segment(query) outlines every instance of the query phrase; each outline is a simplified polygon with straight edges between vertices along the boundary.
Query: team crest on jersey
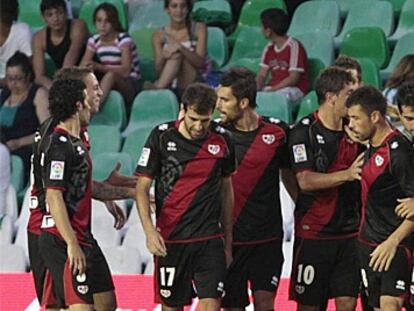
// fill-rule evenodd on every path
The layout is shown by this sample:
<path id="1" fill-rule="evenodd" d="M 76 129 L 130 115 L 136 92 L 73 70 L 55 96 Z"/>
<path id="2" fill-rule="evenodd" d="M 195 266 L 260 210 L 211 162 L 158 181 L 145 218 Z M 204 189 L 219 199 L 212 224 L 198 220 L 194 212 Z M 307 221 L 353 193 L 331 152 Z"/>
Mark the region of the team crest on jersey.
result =
<path id="1" fill-rule="evenodd" d="M 263 142 L 269 145 L 273 143 L 275 140 L 275 135 L 271 134 L 263 134 L 262 137 Z"/>
<path id="2" fill-rule="evenodd" d="M 65 161 L 52 161 L 51 164 L 50 175 L 50 179 L 53 180 L 63 180 L 64 172 Z"/>
<path id="3" fill-rule="evenodd" d="M 77 285 L 77 290 L 80 294 L 85 295 L 89 290 L 89 286 L 87 285 L 79 285 L 78 287 Z"/>
<path id="4" fill-rule="evenodd" d="M 162 289 L 160 291 L 161 296 L 165 298 L 169 298 L 171 296 L 171 292 L 170 290 Z"/>
<path id="5" fill-rule="evenodd" d="M 379 155 L 378 154 L 375 158 L 375 162 L 376 166 L 379 166 L 377 167 L 381 166 L 384 162 L 384 158 Z"/>
<path id="6" fill-rule="evenodd" d="M 137 165 L 145 167 L 147 166 L 151 150 L 150 149 L 150 148 L 143 147 L 142 152 L 140 158 Z"/>
<path id="7" fill-rule="evenodd" d="M 209 144 L 208 147 L 208 151 L 213 155 L 217 155 L 220 151 L 220 147 L 219 145 L 215 145 Z"/>
<path id="8" fill-rule="evenodd" d="M 295 163 L 298 163 L 307 161 L 307 156 L 306 149 L 304 144 L 300 144 L 292 146 L 294 158 Z"/>

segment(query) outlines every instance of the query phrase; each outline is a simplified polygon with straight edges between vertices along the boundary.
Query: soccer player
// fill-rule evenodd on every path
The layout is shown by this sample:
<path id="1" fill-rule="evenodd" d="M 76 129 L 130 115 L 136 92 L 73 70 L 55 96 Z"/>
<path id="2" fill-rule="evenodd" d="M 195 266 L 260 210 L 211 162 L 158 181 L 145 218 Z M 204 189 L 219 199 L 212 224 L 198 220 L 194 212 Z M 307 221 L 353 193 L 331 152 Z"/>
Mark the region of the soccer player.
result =
<path id="1" fill-rule="evenodd" d="M 180 120 L 158 125 L 151 133 L 144 147 L 136 169 L 138 175 L 137 190 L 137 207 L 146 236 L 148 249 L 155 257 L 154 277 L 156 302 L 163 304 L 163 310 L 180 310 L 185 305 L 190 304 L 193 296 L 193 282 L 199 299 L 200 310 L 219 310 L 223 290 L 226 265 L 231 259 L 233 192 L 230 175 L 235 171 L 235 159 L 233 147 L 223 128 L 210 122 L 217 97 L 214 90 L 206 85 L 196 83 L 188 86 L 182 97 L 184 116 Z M 150 212 L 149 189 L 155 179 L 156 226 L 151 221 Z M 224 244 L 222 239 L 224 229 Z"/>
<path id="2" fill-rule="evenodd" d="M 290 298 L 298 302 L 298 310 L 319 310 L 319 305 L 327 298 L 334 298 L 338 310 L 350 311 L 355 309 L 360 283 L 359 268 L 357 262 L 356 239 L 358 232 L 360 201 L 359 183 L 362 161 L 362 147 L 349 139 L 344 129 L 347 110 L 345 100 L 358 86 L 350 73 L 338 67 L 332 67 L 323 71 L 316 82 L 316 92 L 320 106 L 318 110 L 300 120 L 291 131 L 289 135 L 289 146 L 292 166 L 295 171 L 300 189 L 295 211 L 295 236 L 294 253 L 290 289 Z"/>
<path id="3" fill-rule="evenodd" d="M 290 167 L 287 141 L 288 125 L 278 119 L 260 116 L 256 111 L 256 96 L 257 92 L 254 73 L 244 68 L 234 68 L 223 74 L 217 93 L 218 97 L 216 108 L 220 111 L 222 125 L 231 132 L 231 138 L 234 145 L 238 166 L 237 172 L 232 177 L 235 201 L 233 213 L 233 260 L 226 275 L 225 290 L 226 294 L 221 304 L 224 308 L 234 310 L 243 310 L 249 304 L 248 285 L 249 280 L 253 293 L 255 310 L 273 310 L 275 297 L 279 282 L 283 261 L 282 245 L 283 237 L 282 219 L 279 192 L 279 169 Z"/>
<path id="4" fill-rule="evenodd" d="M 359 237 L 359 246 L 360 260 L 363 284 L 367 291 L 370 305 L 381 310 L 401 310 L 404 300 L 407 296 L 412 268 L 411 255 L 414 238 L 412 234 L 414 227 L 414 220 L 400 218 L 395 212 L 398 198 L 413 196 L 414 192 L 414 149 L 408 140 L 403 137 L 401 133 L 391 127 L 385 117 L 387 101 L 378 90 L 372 87 L 367 86 L 359 89 L 349 97 L 346 103 L 350 120 L 349 127 L 360 140 L 369 140 L 369 145 L 361 175 L 363 212 L 362 221 Z"/>

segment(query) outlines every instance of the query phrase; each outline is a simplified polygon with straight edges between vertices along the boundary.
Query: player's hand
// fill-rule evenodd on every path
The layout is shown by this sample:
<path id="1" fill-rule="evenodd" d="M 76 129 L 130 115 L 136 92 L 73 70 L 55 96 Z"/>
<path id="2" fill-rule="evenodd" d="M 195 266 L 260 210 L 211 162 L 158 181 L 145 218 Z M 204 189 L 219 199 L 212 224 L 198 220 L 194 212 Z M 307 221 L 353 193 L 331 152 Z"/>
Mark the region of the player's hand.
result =
<path id="1" fill-rule="evenodd" d="M 371 258 L 369 264 L 373 271 L 383 272 L 388 270 L 395 255 L 397 248 L 398 244 L 391 240 L 392 239 L 388 239 L 376 247 L 374 251 L 370 254 Z"/>
<path id="2" fill-rule="evenodd" d="M 150 253 L 156 256 L 164 257 L 168 254 L 167 253 L 166 247 L 163 239 L 161 235 L 158 231 L 154 229 L 148 234 L 147 235 L 147 242 L 146 240 L 147 247 Z"/>
<path id="3" fill-rule="evenodd" d="M 345 124 L 344 129 L 347 135 L 351 140 L 355 142 L 363 145 L 367 145 L 368 143 L 368 141 L 362 141 L 359 139 L 357 137 L 353 131 L 346 125 Z"/>
<path id="4" fill-rule="evenodd" d="M 403 199 L 397 199 L 397 200 L 399 203 L 396 208 L 395 211 L 398 216 L 403 218 L 412 219 L 414 216 L 414 198 L 405 198 Z"/>
<path id="5" fill-rule="evenodd" d="M 348 180 L 351 181 L 357 180 L 361 180 L 361 176 L 362 168 L 364 160 L 364 153 L 361 153 L 354 161 L 350 167 L 348 169 Z"/>
<path id="6" fill-rule="evenodd" d="M 69 261 L 69 265 L 71 270 L 74 276 L 75 275 L 85 273 L 86 269 L 86 258 L 81 248 L 77 242 L 69 244 L 68 243 L 67 252 L 67 253 Z"/>
<path id="7" fill-rule="evenodd" d="M 136 183 L 138 178 L 137 176 L 124 176 L 119 173 L 120 167 L 121 169 L 121 163 L 119 162 L 118 161 L 116 165 L 109 176 L 105 181 L 106 182 L 111 185 L 116 186 L 134 188 L 136 187 Z"/>
<path id="8" fill-rule="evenodd" d="M 126 217 L 121 207 L 120 207 L 113 201 L 106 201 L 105 204 L 109 213 L 114 217 L 114 228 L 117 230 L 121 229 L 125 224 L 126 222 Z"/>

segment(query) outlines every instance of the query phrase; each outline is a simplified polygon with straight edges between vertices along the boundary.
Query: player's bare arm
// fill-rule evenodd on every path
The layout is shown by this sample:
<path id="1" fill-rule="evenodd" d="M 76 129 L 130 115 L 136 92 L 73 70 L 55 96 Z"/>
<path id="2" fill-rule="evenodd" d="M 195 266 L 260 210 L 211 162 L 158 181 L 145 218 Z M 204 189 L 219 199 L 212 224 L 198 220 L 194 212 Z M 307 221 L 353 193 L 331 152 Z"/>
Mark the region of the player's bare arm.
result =
<path id="1" fill-rule="evenodd" d="M 361 178 L 360 174 L 361 174 L 364 156 L 364 153 L 361 153 L 354 161 L 352 165 L 347 169 L 331 173 L 321 173 L 309 171 L 302 171 L 297 173 L 296 175 L 298 182 L 300 188 L 305 191 L 315 191 L 320 190 L 327 189 L 339 186 L 349 181 L 360 180 Z"/>
<path id="2" fill-rule="evenodd" d="M 398 216 L 402 218 L 410 219 L 414 221 L 414 198 L 404 198 L 402 199 L 398 199 L 398 203 L 399 203 L 396 208 L 395 211 Z"/>
<path id="3" fill-rule="evenodd" d="M 222 215 L 222 222 L 224 233 L 225 246 L 225 250 L 226 260 L 227 266 L 229 266 L 232 260 L 232 249 L 233 233 L 232 229 L 233 225 L 232 216 L 233 218 L 234 197 L 233 188 L 232 184 L 231 177 L 225 177 L 222 181 L 221 195 Z"/>
<path id="4" fill-rule="evenodd" d="M 46 196 L 46 200 L 55 223 L 57 228 L 62 236 L 67 245 L 67 250 L 70 267 L 74 275 L 77 274 L 83 274 L 86 270 L 86 258 L 83 252 L 78 243 L 75 233 L 70 224 L 69 218 L 63 197 L 62 191 L 54 189 L 47 189 Z"/>
<path id="5" fill-rule="evenodd" d="M 388 270 L 395 255 L 398 245 L 410 234 L 414 231 L 414 221 L 406 219 L 401 224 L 384 242 L 377 246 L 371 254 L 371 259 L 369 265 L 374 271 L 378 271 L 380 272 Z"/>
<path id="6" fill-rule="evenodd" d="M 135 199 L 135 189 L 127 187 L 120 187 L 111 185 L 105 182 L 94 181 L 93 182 L 93 191 L 92 195 L 94 199 L 105 201 L 115 200 L 130 199 Z"/>
<path id="7" fill-rule="evenodd" d="M 167 255 L 166 247 L 163 239 L 160 233 L 156 229 L 153 223 L 151 218 L 150 197 L 150 190 L 152 179 L 144 176 L 140 176 L 137 183 L 136 190 L 136 203 L 138 211 L 139 216 L 146 236 L 146 240 L 148 250 L 154 255 L 163 257 Z"/>
<path id="8" fill-rule="evenodd" d="M 120 174 L 121 163 L 117 162 L 116 166 L 114 168 L 111 173 L 105 181 L 107 183 L 114 186 L 135 188 L 133 189 L 135 189 L 138 176 L 125 176 Z"/>

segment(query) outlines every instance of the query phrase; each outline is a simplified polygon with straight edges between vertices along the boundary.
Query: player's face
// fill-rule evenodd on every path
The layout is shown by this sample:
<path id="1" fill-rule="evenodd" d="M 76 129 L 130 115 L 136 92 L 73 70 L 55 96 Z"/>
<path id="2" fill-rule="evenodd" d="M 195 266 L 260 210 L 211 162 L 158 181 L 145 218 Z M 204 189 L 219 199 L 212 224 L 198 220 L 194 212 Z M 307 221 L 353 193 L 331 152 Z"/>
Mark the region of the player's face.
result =
<path id="1" fill-rule="evenodd" d="M 405 129 L 409 131 L 412 136 L 414 136 L 414 107 L 410 106 L 407 106 L 403 105 L 402 107 L 401 105 L 401 110 L 400 114 L 401 120 Z"/>
<path id="2" fill-rule="evenodd" d="M 48 27 L 55 31 L 59 31 L 63 29 L 65 26 L 65 22 L 66 24 L 67 17 L 65 9 L 61 7 L 56 7 L 58 8 L 53 8 L 45 10 L 43 14 L 43 17 Z"/>
<path id="3" fill-rule="evenodd" d="M 186 22 L 185 21 L 188 13 L 188 8 L 186 0 L 170 0 L 166 9 L 167 14 L 169 14 L 170 18 L 174 21 L 178 23 Z"/>
<path id="4" fill-rule="evenodd" d="M 243 112 L 236 97 L 233 94 L 231 87 L 227 87 L 219 86 L 217 93 L 217 99 L 216 108 L 220 113 L 220 118 L 223 123 L 227 123 L 234 122 L 238 120 L 242 117 Z"/>
<path id="5" fill-rule="evenodd" d="M 199 114 L 190 107 L 188 107 L 184 115 L 184 122 L 185 130 L 190 138 L 193 139 L 203 138 L 207 133 L 211 120 L 213 111 L 211 111 L 207 114 Z"/>
<path id="6" fill-rule="evenodd" d="M 364 141 L 369 140 L 373 136 L 374 132 L 374 123 L 372 122 L 371 115 L 369 115 L 364 111 L 360 105 L 352 105 L 348 110 L 349 123 L 349 127 L 355 134 L 356 138 L 360 140 L 360 141 Z"/>
<path id="7" fill-rule="evenodd" d="M 85 94 L 85 98 L 82 106 L 79 111 L 79 115 L 81 126 L 86 126 L 89 124 L 91 115 L 91 107 L 89 104 L 89 100 L 87 90 L 86 92 L 86 88 L 84 91 Z"/>
<path id="8" fill-rule="evenodd" d="M 98 81 L 96 77 L 93 73 L 91 73 L 86 76 L 84 83 L 86 84 L 86 91 L 88 95 L 88 100 L 91 112 L 91 114 L 97 113 L 99 110 L 102 98 L 103 93 Z"/>
<path id="9" fill-rule="evenodd" d="M 112 25 L 108 19 L 106 12 L 103 10 L 99 10 L 96 15 L 95 26 L 97 30 L 98 33 L 102 36 L 106 36 L 112 33 L 114 30 Z"/>
<path id="10" fill-rule="evenodd" d="M 337 97 L 335 103 L 335 108 L 337 115 L 341 116 L 342 117 L 346 117 L 347 113 L 347 109 L 345 103 L 350 94 L 358 88 L 358 84 L 356 83 L 349 83 L 351 84 L 346 84 L 344 88 L 337 94 Z"/>

